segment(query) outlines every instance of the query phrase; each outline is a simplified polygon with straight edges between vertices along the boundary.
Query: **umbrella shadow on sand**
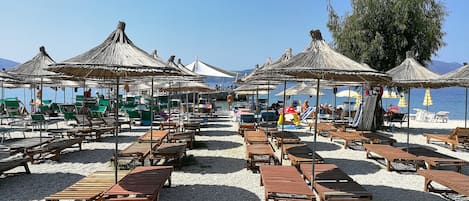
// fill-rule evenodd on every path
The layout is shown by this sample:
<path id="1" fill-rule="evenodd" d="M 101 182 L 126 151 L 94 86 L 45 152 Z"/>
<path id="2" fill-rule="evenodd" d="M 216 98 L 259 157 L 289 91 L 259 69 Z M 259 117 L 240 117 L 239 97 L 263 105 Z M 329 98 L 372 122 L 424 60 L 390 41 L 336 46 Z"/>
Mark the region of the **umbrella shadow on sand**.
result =
<path id="1" fill-rule="evenodd" d="M 240 135 L 235 131 L 224 131 L 219 130 L 215 131 L 201 131 L 200 134 L 202 136 L 225 136 Z"/>
<path id="2" fill-rule="evenodd" d="M 80 163 L 84 164 L 93 163 L 102 163 L 109 162 L 112 157 L 114 149 L 93 149 L 91 150 L 86 150 L 69 152 L 65 152 L 61 154 L 62 156 L 60 162 L 63 163 L 69 162 L 74 163 Z"/>
<path id="3" fill-rule="evenodd" d="M 359 160 L 340 159 L 338 158 L 325 158 L 325 162 L 328 163 L 335 164 L 346 173 L 349 175 L 363 175 L 372 174 L 377 172 L 381 169 L 383 169 L 381 167 L 371 162 Z"/>
<path id="4" fill-rule="evenodd" d="M 181 169 L 182 172 L 192 173 L 205 174 L 220 174 L 231 173 L 239 171 L 245 168 L 246 161 L 244 159 L 232 158 L 223 157 L 201 156 L 196 156 L 190 155 L 185 158 L 183 162 L 183 166 Z"/>
<path id="5" fill-rule="evenodd" d="M 226 141 L 208 140 L 206 141 L 196 141 L 195 144 L 196 144 L 195 149 L 212 150 L 220 150 L 231 149 L 243 146 L 243 144 L 236 142 Z"/>
<path id="6" fill-rule="evenodd" d="M 231 128 L 232 126 L 233 125 L 225 124 L 214 123 L 212 124 L 208 124 L 208 126 L 206 127 L 211 128 Z"/>
<path id="7" fill-rule="evenodd" d="M 45 197 L 60 191 L 73 184 L 84 177 L 83 175 L 70 173 L 33 173 L 31 174 L 21 174 L 0 179 L 0 194 L 3 200 L 40 200 Z"/>
<path id="8" fill-rule="evenodd" d="M 165 201 L 163 200 L 196 201 L 203 201 L 209 200 L 228 201 L 249 200 L 251 201 L 260 200 L 258 196 L 252 192 L 245 189 L 230 186 L 220 185 L 207 185 L 198 184 L 194 185 L 185 185 L 177 186 L 170 188 L 164 188 L 160 194 L 159 199 Z"/>
<path id="9" fill-rule="evenodd" d="M 323 142 L 318 142 L 320 141 L 316 142 L 316 151 L 333 151 L 343 149 L 338 145 L 333 143 Z M 314 146 L 313 145 L 313 142 L 303 142 L 306 144 L 310 147 Z"/>
<path id="10" fill-rule="evenodd" d="M 390 200 L 388 201 L 394 200 L 398 201 L 403 200 L 443 200 L 440 196 L 430 193 L 422 191 L 408 190 L 410 189 L 397 188 L 388 186 L 376 185 L 361 185 L 368 191 L 373 194 L 373 200 Z M 423 190 L 423 184 L 422 186 L 422 190 Z"/>

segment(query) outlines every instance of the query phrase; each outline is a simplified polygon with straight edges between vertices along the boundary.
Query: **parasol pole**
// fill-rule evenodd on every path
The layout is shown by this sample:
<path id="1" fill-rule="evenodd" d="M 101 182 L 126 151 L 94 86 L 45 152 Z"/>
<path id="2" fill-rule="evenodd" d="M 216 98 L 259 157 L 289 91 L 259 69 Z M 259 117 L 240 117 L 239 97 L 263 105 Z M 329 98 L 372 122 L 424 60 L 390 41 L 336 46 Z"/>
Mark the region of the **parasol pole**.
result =
<path id="1" fill-rule="evenodd" d="M 153 101 L 154 89 L 153 91 L 154 83 L 154 79 L 152 76 L 151 81 L 151 88 L 150 105 L 150 116 L 151 114 L 150 121 L 151 121 L 150 124 L 150 157 L 152 157 L 153 147 L 153 120 L 154 116 L 153 111 Z M 151 164 L 149 165 L 154 165 L 152 164 Z"/>
<path id="2" fill-rule="evenodd" d="M 464 111 L 464 128 L 467 128 L 467 87 L 465 87 L 466 91 L 466 102 L 465 106 L 466 104 L 466 109 Z"/>
<path id="3" fill-rule="evenodd" d="M 115 112 L 115 122 L 116 120 L 114 136 L 115 138 L 115 154 L 114 152 L 115 158 L 114 162 L 115 178 L 115 184 L 117 184 L 118 180 L 118 113 L 119 107 L 118 109 L 119 101 L 119 77 L 117 77 L 116 80 L 116 96 Z"/>
<path id="4" fill-rule="evenodd" d="M 285 80 L 284 79 L 284 84 L 283 99 L 282 120 L 281 130 L 281 134 L 285 133 L 284 132 L 285 116 L 286 99 L 286 85 L 287 81 Z M 282 145 L 281 152 L 281 156 L 283 156 L 283 142 L 281 143 Z M 280 162 L 280 165 L 282 165 L 283 161 L 282 159 Z M 283 141 L 283 138 L 282 139 Z"/>
<path id="5" fill-rule="evenodd" d="M 318 128 L 319 110 L 318 104 L 319 100 L 319 99 L 320 79 L 318 77 L 317 81 L 317 85 L 316 100 L 316 107 L 315 125 L 313 138 L 312 155 L 312 169 L 311 184 L 314 184 L 315 176 L 315 157 L 316 145 Z M 314 191 L 314 185 L 311 185 L 312 190 Z"/>
<path id="6" fill-rule="evenodd" d="M 42 98 L 43 92 L 43 76 L 41 76 L 40 81 L 40 97 L 39 110 L 42 110 L 43 96 Z M 41 122 L 40 121 L 39 126 L 40 141 L 42 144 L 42 126 L 43 122 Z M 40 112 L 43 113 L 43 111 Z"/>
<path id="7" fill-rule="evenodd" d="M 410 130 L 410 99 L 411 89 L 409 86 L 408 90 L 409 90 L 408 94 L 407 111 L 407 153 L 409 150 L 409 146 Z"/>
<path id="8" fill-rule="evenodd" d="M 267 87 L 268 85 L 267 90 L 267 111 L 269 111 L 270 99 L 270 81 L 268 78 L 267 83 Z"/>

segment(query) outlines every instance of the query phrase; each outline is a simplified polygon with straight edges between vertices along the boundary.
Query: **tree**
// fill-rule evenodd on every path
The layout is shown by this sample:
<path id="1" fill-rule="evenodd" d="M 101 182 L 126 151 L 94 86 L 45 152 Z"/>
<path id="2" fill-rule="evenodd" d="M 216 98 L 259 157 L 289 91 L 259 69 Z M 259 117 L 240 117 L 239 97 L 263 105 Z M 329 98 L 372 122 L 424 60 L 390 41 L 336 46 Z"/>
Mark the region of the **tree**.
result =
<path id="1" fill-rule="evenodd" d="M 446 45 L 442 39 L 445 34 L 442 30 L 443 21 L 447 13 L 443 4 L 434 0 L 351 0 L 352 4 L 352 14 L 346 14 L 341 18 L 330 5 L 328 6 L 329 16 L 328 27 L 331 32 L 334 39 L 334 45 L 336 49 L 345 55 L 359 62 L 367 63 L 371 67 L 380 71 L 386 71 L 400 64 L 406 57 L 406 51 L 413 51 L 415 54 L 415 59 L 425 65 L 440 47 Z"/>

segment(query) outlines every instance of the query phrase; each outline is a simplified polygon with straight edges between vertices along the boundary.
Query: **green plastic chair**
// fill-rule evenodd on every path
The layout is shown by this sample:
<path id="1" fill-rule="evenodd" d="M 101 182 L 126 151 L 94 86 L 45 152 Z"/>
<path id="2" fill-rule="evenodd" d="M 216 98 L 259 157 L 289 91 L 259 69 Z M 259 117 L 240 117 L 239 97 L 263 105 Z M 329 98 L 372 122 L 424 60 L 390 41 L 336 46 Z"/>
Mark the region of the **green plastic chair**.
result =
<path id="1" fill-rule="evenodd" d="M 109 107 L 110 105 L 110 100 L 108 99 L 99 99 L 98 104 L 98 105 L 103 106 L 105 106 Z"/>
<path id="2" fill-rule="evenodd" d="M 52 104 L 52 100 L 43 100 L 42 103 L 44 105 L 50 106 Z"/>
<path id="3" fill-rule="evenodd" d="M 76 95 L 76 100 L 75 98 L 76 102 L 83 102 L 84 100 L 84 96 L 82 95 Z"/>
<path id="4" fill-rule="evenodd" d="M 150 126 L 152 122 L 151 119 L 151 115 L 150 111 L 142 111 L 142 115 L 140 123 L 141 126 Z"/>
<path id="5" fill-rule="evenodd" d="M 15 98 L 14 100 L 5 99 L 4 102 L 4 104 L 5 110 L 8 116 L 13 117 L 17 117 L 22 116 L 21 112 L 20 111 L 20 101 Z"/>

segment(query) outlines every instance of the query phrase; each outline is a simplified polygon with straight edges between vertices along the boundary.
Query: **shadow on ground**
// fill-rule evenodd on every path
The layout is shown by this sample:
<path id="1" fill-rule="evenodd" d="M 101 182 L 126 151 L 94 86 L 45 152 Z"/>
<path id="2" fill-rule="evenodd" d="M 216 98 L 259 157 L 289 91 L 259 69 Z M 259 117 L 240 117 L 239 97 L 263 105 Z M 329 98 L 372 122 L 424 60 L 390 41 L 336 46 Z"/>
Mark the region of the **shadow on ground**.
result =
<path id="1" fill-rule="evenodd" d="M 349 175 L 363 175 L 372 174 L 377 172 L 384 167 L 381 167 L 371 162 L 359 160 L 340 159 L 338 158 L 325 158 L 325 163 L 331 163 L 336 165 L 346 173 Z M 365 155 L 362 156 L 365 157 Z"/>
<path id="2" fill-rule="evenodd" d="M 396 200 L 394 201 L 409 200 L 424 200 L 428 201 L 437 200 L 444 200 L 444 199 L 437 195 L 431 193 L 406 189 L 390 187 L 391 186 L 373 185 L 363 185 L 363 187 L 373 194 L 373 200 L 384 200 L 391 201 Z M 422 185 L 422 189 L 423 191 L 423 187 Z"/>
<path id="3" fill-rule="evenodd" d="M 201 156 L 197 156 L 189 155 L 183 162 L 183 166 L 180 171 L 185 172 L 191 173 L 206 174 L 220 174 L 231 173 L 239 171 L 245 168 L 246 163 L 244 159 L 231 158 L 221 157 Z"/>
<path id="4" fill-rule="evenodd" d="M 338 145 L 331 142 L 332 143 L 324 142 L 318 142 L 317 140 L 316 145 L 316 150 L 314 151 L 332 151 L 342 149 L 342 147 Z M 312 142 L 306 141 L 308 142 L 302 142 L 306 144 L 311 148 L 313 147 L 313 142 Z"/>
<path id="5" fill-rule="evenodd" d="M 163 189 L 159 196 L 159 200 L 164 201 L 174 200 L 183 201 L 204 201 L 208 200 L 227 201 L 236 201 L 240 200 L 251 201 L 256 201 L 260 200 L 257 195 L 245 189 L 234 187 L 222 185 L 182 185 Z"/>
<path id="6" fill-rule="evenodd" d="M 222 150 L 236 148 L 242 146 L 243 144 L 236 142 L 226 141 L 208 140 L 206 141 L 199 141 L 195 142 L 195 148 L 193 149 L 197 149 L 216 150 Z"/>
<path id="7" fill-rule="evenodd" d="M 235 131 L 224 131 L 218 130 L 216 131 L 202 131 L 201 130 L 200 135 L 205 136 L 225 136 L 240 135 Z"/>
<path id="8" fill-rule="evenodd" d="M 0 194 L 2 200 L 41 200 L 50 195 L 60 191 L 73 184 L 84 177 L 83 175 L 68 173 L 34 173 L 30 174 L 24 174 L 9 176 L 5 178 L 0 178 Z M 50 181 L 48 182 L 37 182 L 39 181 Z"/>
<path id="9" fill-rule="evenodd" d="M 212 123 L 214 124 L 209 124 L 208 123 L 207 128 L 230 128 L 233 126 L 228 124 L 224 124 Z"/>
<path id="10" fill-rule="evenodd" d="M 69 162 L 74 163 L 81 163 L 85 164 L 90 163 L 95 163 L 99 162 L 100 163 L 109 162 L 115 150 L 111 149 L 101 149 L 85 150 L 79 151 L 76 149 L 74 150 L 70 149 L 66 149 L 61 155 L 62 155 L 61 159 L 59 163 Z M 94 157 L 89 157 L 92 156 Z"/>

